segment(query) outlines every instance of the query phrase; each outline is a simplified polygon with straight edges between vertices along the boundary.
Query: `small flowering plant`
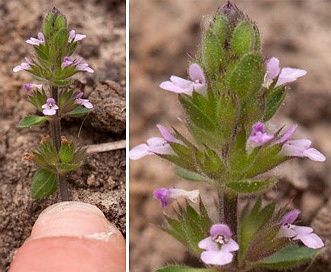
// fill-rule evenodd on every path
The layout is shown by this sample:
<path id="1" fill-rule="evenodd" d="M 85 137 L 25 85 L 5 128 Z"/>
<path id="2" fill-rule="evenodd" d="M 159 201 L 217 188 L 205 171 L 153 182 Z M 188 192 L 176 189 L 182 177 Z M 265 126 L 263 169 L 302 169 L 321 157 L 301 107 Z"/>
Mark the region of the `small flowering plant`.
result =
<path id="1" fill-rule="evenodd" d="M 82 164 L 85 157 L 85 149 L 81 148 L 77 148 L 73 142 L 69 142 L 61 133 L 61 119 L 65 117 L 79 117 L 87 114 L 92 110 L 93 106 L 88 100 L 83 98 L 84 93 L 71 89 L 70 85 L 73 81 L 72 76 L 79 72 L 83 72 L 94 73 L 93 69 L 88 66 L 88 64 L 82 63 L 82 58 L 72 57 L 78 46 L 79 42 L 87 36 L 80 34 L 76 34 L 75 30 L 69 30 L 66 17 L 54 7 L 46 16 L 42 29 L 37 35 L 37 38 L 32 37 L 25 42 L 32 45 L 35 51 L 35 55 L 30 58 L 25 58 L 25 62 L 13 68 L 14 72 L 24 71 L 29 72 L 32 76 L 39 84 L 33 83 L 26 83 L 23 86 L 27 94 L 27 101 L 34 105 L 39 113 L 38 115 L 29 115 L 23 118 L 19 124 L 19 128 L 25 128 L 40 125 L 48 121 L 50 132 L 50 136 L 44 137 L 38 147 L 38 149 L 24 155 L 24 159 L 33 161 L 40 167 L 34 175 L 31 190 L 32 198 L 43 198 L 53 193 L 59 188 L 61 200 L 69 200 L 67 185 L 65 179 L 66 173 L 79 168 Z"/>
<path id="2" fill-rule="evenodd" d="M 306 74 L 305 70 L 286 67 L 280 69 L 279 60 L 274 57 L 269 58 L 262 55 L 260 37 L 257 26 L 234 4 L 228 1 L 225 6 L 217 11 L 204 34 L 197 55 L 192 58 L 188 70 L 189 79 L 171 76 L 169 81 L 161 82 L 160 87 L 165 90 L 176 93 L 186 116 L 186 125 L 191 136 L 188 138 L 174 128 L 170 131 L 162 125 L 157 126 L 162 137 L 151 137 L 145 144 L 141 144 L 131 149 L 129 158 L 136 160 L 148 155 L 156 155 L 172 163 L 176 174 L 189 181 L 209 183 L 214 189 L 215 194 L 218 198 L 215 209 L 219 211 L 217 218 L 211 218 L 198 190 L 188 191 L 174 187 L 157 189 L 154 194 L 154 198 L 160 201 L 162 209 L 181 199 L 186 202 L 178 202 L 175 210 L 176 218 L 164 214 L 167 224 L 162 229 L 181 242 L 194 255 L 199 258 L 206 268 L 194 268 L 178 265 L 172 265 L 156 270 L 162 272 L 250 271 L 263 268 L 281 270 L 286 270 L 312 260 L 325 244 L 310 227 L 299 226 L 295 223 L 300 213 L 297 209 L 286 213 L 284 207 L 277 208 L 275 203 L 262 203 L 260 193 L 270 189 L 278 182 L 277 178 L 267 177 L 266 173 L 275 167 L 293 158 L 308 158 L 317 162 L 325 161 L 325 156 L 311 145 L 311 141 L 307 139 L 293 139 L 297 125 L 286 128 L 271 129 L 270 121 L 281 105 L 285 97 L 288 85 Z M 243 196 L 251 195 L 251 204 L 239 205 Z"/>

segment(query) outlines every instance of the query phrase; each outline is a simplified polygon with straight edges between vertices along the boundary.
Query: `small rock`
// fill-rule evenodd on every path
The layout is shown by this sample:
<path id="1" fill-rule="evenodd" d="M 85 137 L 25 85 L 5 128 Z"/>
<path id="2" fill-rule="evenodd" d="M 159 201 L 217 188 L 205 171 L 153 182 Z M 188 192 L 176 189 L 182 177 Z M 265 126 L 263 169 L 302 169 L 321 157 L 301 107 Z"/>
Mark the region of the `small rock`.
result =
<path id="1" fill-rule="evenodd" d="M 126 127 L 126 110 L 125 91 L 118 83 L 108 80 L 103 82 L 99 82 L 95 88 L 92 92 L 89 97 L 90 102 L 94 105 L 94 109 L 90 114 L 88 119 L 92 127 L 100 131 L 105 131 L 110 132 L 115 134 L 119 134 L 124 132 Z"/>

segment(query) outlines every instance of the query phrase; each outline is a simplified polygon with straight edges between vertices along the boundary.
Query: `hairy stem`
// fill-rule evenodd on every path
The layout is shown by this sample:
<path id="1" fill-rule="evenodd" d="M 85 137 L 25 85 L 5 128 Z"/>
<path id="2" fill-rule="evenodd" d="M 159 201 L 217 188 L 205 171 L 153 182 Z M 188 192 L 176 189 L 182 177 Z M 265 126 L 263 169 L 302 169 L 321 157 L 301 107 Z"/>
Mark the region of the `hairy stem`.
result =
<path id="1" fill-rule="evenodd" d="M 61 144 L 61 120 L 57 112 L 56 116 L 50 122 L 50 129 L 52 141 L 52 143 L 54 147 L 57 151 L 59 151 Z M 60 197 L 62 201 L 68 201 L 69 199 L 67 184 L 64 176 L 62 176 L 58 173 L 56 174 L 57 178 L 57 181 L 60 193 Z M 58 91 L 58 87 L 52 85 L 51 90 L 51 96 L 56 102 L 57 105 L 58 103 L 58 95 L 59 97 Z"/>
<path id="2" fill-rule="evenodd" d="M 237 236 L 238 228 L 238 221 L 237 223 L 238 211 L 238 194 L 233 192 L 225 191 L 223 194 L 223 210 L 224 222 L 229 226 L 231 230 L 233 235 L 233 239 L 237 240 L 238 234 Z M 234 263 L 236 263 L 236 257 L 235 255 Z"/>

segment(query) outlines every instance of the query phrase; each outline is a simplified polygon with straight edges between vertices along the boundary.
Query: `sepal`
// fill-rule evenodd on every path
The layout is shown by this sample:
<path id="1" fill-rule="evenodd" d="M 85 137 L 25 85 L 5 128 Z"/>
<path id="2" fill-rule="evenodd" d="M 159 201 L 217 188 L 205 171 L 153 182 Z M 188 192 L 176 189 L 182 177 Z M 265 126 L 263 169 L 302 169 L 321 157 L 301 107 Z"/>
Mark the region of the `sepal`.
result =
<path id="1" fill-rule="evenodd" d="M 165 216 L 168 226 L 162 228 L 162 230 L 166 232 L 175 238 L 180 242 L 194 255 L 198 257 L 202 251 L 198 246 L 198 244 L 201 240 L 205 238 L 209 231 L 212 222 L 204 205 L 201 199 L 199 201 L 199 212 L 197 211 L 187 202 L 185 208 L 180 205 L 178 207 L 178 211 L 175 211 L 177 215 L 176 220 L 166 215 Z"/>
<path id="2" fill-rule="evenodd" d="M 271 224 L 275 209 L 275 204 L 271 203 L 262 208 L 262 200 L 260 196 L 256 201 L 253 207 L 247 213 L 242 215 L 241 222 L 239 232 L 239 249 L 238 260 L 242 262 L 244 260 L 248 250 L 247 250 L 257 234 L 264 227 Z"/>

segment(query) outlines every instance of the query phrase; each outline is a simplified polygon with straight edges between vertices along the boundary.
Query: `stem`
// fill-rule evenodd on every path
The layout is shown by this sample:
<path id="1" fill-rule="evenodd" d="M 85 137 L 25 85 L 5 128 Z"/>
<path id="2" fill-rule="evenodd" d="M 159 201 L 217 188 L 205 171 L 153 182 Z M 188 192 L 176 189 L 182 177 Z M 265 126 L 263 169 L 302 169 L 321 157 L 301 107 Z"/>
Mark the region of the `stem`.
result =
<path id="1" fill-rule="evenodd" d="M 238 214 L 238 210 L 237 206 L 238 202 L 238 194 L 233 192 L 225 191 L 223 194 L 223 210 L 224 222 L 229 226 L 231 230 L 233 235 L 232 234 L 233 239 L 237 240 L 238 235 L 238 219 L 237 221 Z M 233 263 L 236 264 L 237 262 L 237 255 L 235 255 L 234 258 Z"/>
<path id="2" fill-rule="evenodd" d="M 59 151 L 61 144 L 61 119 L 58 112 L 57 112 L 55 117 L 50 122 L 50 129 L 52 141 L 54 148 L 58 151 Z M 69 200 L 68 189 L 66 181 L 64 176 L 62 176 L 58 173 L 56 173 L 57 181 L 60 193 L 60 197 L 61 201 L 67 201 Z M 54 86 L 51 86 L 51 96 L 55 101 L 57 105 L 58 103 L 58 87 Z"/>

